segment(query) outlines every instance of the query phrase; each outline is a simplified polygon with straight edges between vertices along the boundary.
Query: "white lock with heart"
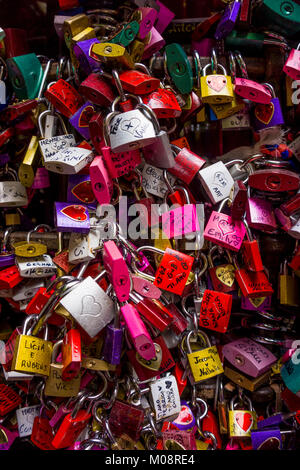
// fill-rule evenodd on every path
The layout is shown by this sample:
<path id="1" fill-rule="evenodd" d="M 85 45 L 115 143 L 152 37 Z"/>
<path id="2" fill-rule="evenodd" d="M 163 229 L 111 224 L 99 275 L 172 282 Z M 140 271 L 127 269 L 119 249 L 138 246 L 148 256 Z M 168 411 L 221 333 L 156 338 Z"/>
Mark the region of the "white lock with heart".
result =
<path id="1" fill-rule="evenodd" d="M 228 170 L 223 162 L 218 162 L 200 170 L 199 174 L 202 184 L 205 189 L 208 196 L 213 204 L 216 204 L 229 197 L 234 181 Z"/>

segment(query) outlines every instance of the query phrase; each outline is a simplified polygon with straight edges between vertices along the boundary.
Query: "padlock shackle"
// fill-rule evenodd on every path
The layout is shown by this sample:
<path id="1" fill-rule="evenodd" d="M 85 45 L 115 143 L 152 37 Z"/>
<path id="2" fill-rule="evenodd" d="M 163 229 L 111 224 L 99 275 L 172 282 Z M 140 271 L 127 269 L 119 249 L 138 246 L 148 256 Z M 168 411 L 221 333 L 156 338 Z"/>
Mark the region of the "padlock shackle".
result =
<path id="1" fill-rule="evenodd" d="M 61 340 L 57 341 L 54 345 L 52 350 L 51 363 L 55 363 L 56 365 L 56 359 L 58 355 L 58 351 L 61 346 L 62 346 L 63 342 L 62 338 Z"/>
<path id="2" fill-rule="evenodd" d="M 32 230 L 28 231 L 27 237 L 26 240 L 27 243 L 30 243 L 30 237 L 32 233 L 37 232 L 40 228 L 44 228 L 48 229 L 46 231 L 50 232 L 54 230 L 48 225 L 46 224 L 39 224 Z"/>
<path id="3" fill-rule="evenodd" d="M 245 61 L 244 60 L 241 53 L 238 51 L 236 51 L 234 52 L 236 61 L 239 66 L 242 76 L 242 78 L 247 79 L 249 78 Z"/>

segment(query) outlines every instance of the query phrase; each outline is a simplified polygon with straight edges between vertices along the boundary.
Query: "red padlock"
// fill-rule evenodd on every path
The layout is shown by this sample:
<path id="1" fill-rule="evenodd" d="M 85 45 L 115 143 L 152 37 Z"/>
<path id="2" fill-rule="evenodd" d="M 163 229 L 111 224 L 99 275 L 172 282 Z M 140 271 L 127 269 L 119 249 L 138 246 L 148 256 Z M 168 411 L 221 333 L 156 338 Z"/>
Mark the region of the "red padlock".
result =
<path id="1" fill-rule="evenodd" d="M 241 248 L 242 252 L 243 259 L 246 266 L 250 271 L 254 271 L 256 272 L 265 270 L 264 268 L 261 257 L 259 246 L 257 240 L 253 238 L 252 233 L 245 219 L 244 224 L 246 228 L 246 232 L 249 240 L 244 240 Z"/>
<path id="2" fill-rule="evenodd" d="M 23 279 L 20 275 L 19 271 L 16 265 L 14 265 L 0 271 L 0 290 L 4 290 L 13 288 L 14 287 L 20 283 Z"/>
<path id="3" fill-rule="evenodd" d="M 71 446 L 87 425 L 91 417 L 91 415 L 88 411 L 83 409 L 79 409 L 78 411 L 74 408 L 73 412 L 66 415 L 63 420 L 57 431 L 55 436 L 51 443 L 54 448 L 59 449 L 65 448 Z"/>
<path id="4" fill-rule="evenodd" d="M 254 272 L 256 271 L 249 271 L 243 268 L 240 269 L 237 265 L 235 260 L 236 267 L 235 276 L 244 297 L 252 298 L 261 297 L 266 297 L 273 294 L 274 291 L 264 271 Z"/>
<path id="5" fill-rule="evenodd" d="M 48 101 L 62 114 L 68 118 L 75 114 L 78 109 L 85 103 L 82 97 L 74 87 L 72 87 L 69 83 L 62 79 L 60 79 L 52 85 L 46 90 L 44 94 Z"/>
<path id="6" fill-rule="evenodd" d="M 203 298 L 201 304 L 199 323 L 200 327 L 202 327 L 222 333 L 225 333 L 227 329 L 231 313 L 232 303 L 232 295 L 221 292 L 218 292 L 206 289 L 203 295 Z"/>
<path id="7" fill-rule="evenodd" d="M 101 204 L 110 204 L 113 192 L 113 184 L 110 176 L 105 162 L 102 155 L 95 157 L 93 161 L 90 166 L 90 176 L 92 188 L 94 194 L 97 200 Z"/>
<path id="8" fill-rule="evenodd" d="M 257 189 L 263 191 L 272 192 L 276 192 L 295 191 L 299 189 L 300 183 L 300 177 L 295 173 L 287 170 L 277 169 L 266 169 L 262 170 L 259 170 L 250 175 L 248 183 L 251 188 Z"/>
<path id="9" fill-rule="evenodd" d="M 153 92 L 153 91 L 157 90 L 160 85 L 160 81 L 156 78 L 141 72 L 137 70 L 128 70 L 121 73 L 119 77 L 123 88 L 127 91 L 133 94 L 138 95 L 142 95 Z"/>
<path id="10" fill-rule="evenodd" d="M 87 101 L 90 101 L 98 106 L 109 107 L 115 99 L 115 94 L 110 84 L 102 77 L 97 73 L 91 73 L 80 85 L 78 91 L 85 97 Z"/>
<path id="11" fill-rule="evenodd" d="M 62 379 L 67 381 L 77 377 L 80 372 L 81 364 L 81 337 L 79 331 L 76 329 L 70 329 L 66 334 L 63 341 L 62 350 L 62 361 L 63 365 L 62 374 Z"/>
<path id="12" fill-rule="evenodd" d="M 163 255 L 155 276 L 154 285 L 161 289 L 166 290 L 179 295 L 182 295 L 194 262 L 194 258 L 183 253 L 167 248 L 165 252 L 163 250 L 155 249 L 156 252 Z"/>
<path id="13" fill-rule="evenodd" d="M 175 118 L 181 115 L 182 111 L 174 93 L 170 90 L 162 88 L 158 89 L 147 96 L 143 98 L 143 102 L 147 105 L 153 110 L 156 115 L 158 119 L 163 118 L 167 119 L 170 118 Z"/>

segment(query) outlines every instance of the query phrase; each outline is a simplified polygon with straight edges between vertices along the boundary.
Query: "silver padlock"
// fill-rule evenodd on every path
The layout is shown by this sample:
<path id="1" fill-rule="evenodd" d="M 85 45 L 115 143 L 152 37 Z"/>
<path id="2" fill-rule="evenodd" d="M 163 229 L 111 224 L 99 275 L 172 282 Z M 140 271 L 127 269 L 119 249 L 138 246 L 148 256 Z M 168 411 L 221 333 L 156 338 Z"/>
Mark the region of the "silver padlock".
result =
<path id="1" fill-rule="evenodd" d="M 89 276 L 79 283 L 68 293 L 60 299 L 60 305 L 62 305 L 91 338 L 95 337 L 103 328 L 113 320 L 115 315 L 114 304 L 112 300 L 106 293 L 97 283 L 106 273 L 105 269 L 94 279 Z"/>
<path id="2" fill-rule="evenodd" d="M 75 265 L 87 261 L 94 259 L 96 255 L 95 249 L 99 246 L 100 240 L 100 231 L 94 230 L 92 228 L 88 234 L 75 233 L 71 233 L 69 244 L 69 250 L 68 259 L 69 263 Z M 92 226 L 92 219 L 91 224 Z"/>
<path id="3" fill-rule="evenodd" d="M 168 134 L 174 131 L 176 127 L 176 121 L 175 126 L 167 132 L 163 130 L 159 127 L 155 141 L 155 142 L 143 148 L 143 155 L 146 161 L 150 163 L 159 168 L 163 168 L 165 169 L 173 167 L 175 163 L 175 153 L 171 145 Z"/>
<path id="4" fill-rule="evenodd" d="M 56 173 L 69 175 L 76 174 L 82 169 L 89 163 L 91 163 L 94 157 L 92 150 L 87 149 L 78 147 L 69 147 L 55 153 L 55 154 L 45 160 L 45 168 L 50 171 Z"/>
<path id="5" fill-rule="evenodd" d="M 61 115 L 56 113 L 52 113 L 51 110 L 47 110 L 39 115 L 38 122 L 39 130 L 41 138 L 39 142 L 39 146 L 44 159 L 45 163 L 49 161 L 49 159 L 57 153 L 67 148 L 75 146 L 76 142 L 73 134 L 68 134 L 65 124 Z M 46 139 L 46 119 L 52 116 L 54 116 L 58 118 L 62 128 L 64 135 L 52 136 Z M 43 122 L 45 118 L 45 129 L 43 126 Z"/>
<path id="6" fill-rule="evenodd" d="M 202 184 L 205 189 L 208 196 L 212 203 L 212 204 L 216 204 L 226 198 L 230 196 L 231 189 L 234 184 L 234 180 L 226 167 L 223 162 L 217 162 L 200 170 L 199 174 Z"/>
<path id="7" fill-rule="evenodd" d="M 160 421 L 164 420 L 173 421 L 179 414 L 181 410 L 181 405 L 177 382 L 175 377 L 172 374 L 163 378 L 154 381 L 149 384 L 150 392 L 151 404 L 153 407 L 156 421 Z"/>
<path id="8" fill-rule="evenodd" d="M 10 181 L 0 181 L 0 207 L 20 207 L 27 206 L 28 200 L 26 189 L 21 183 L 22 182 L 17 181 L 17 175 L 15 171 L 11 169 L 9 169 L 4 173 L 4 177 L 8 176 L 14 180 Z"/>
<path id="9" fill-rule="evenodd" d="M 41 405 L 35 405 L 31 406 L 20 408 L 16 410 L 16 415 L 18 427 L 19 437 L 21 438 L 29 436 L 32 434 L 33 425 L 35 417 L 39 416 Z"/>
<path id="10" fill-rule="evenodd" d="M 146 163 L 143 168 L 142 175 L 142 184 L 145 190 L 150 194 L 152 194 L 158 197 L 163 198 L 168 190 L 168 187 L 165 181 L 163 176 L 164 170 L 148 164 Z M 168 173 L 168 179 L 172 187 L 175 184 L 176 178 Z"/>
<path id="11" fill-rule="evenodd" d="M 150 108 L 142 102 L 142 99 L 138 96 L 128 94 L 124 94 L 126 99 L 130 98 L 138 102 L 135 109 L 123 113 L 116 111 L 116 107 L 122 98 L 119 95 L 112 104 L 111 111 L 107 116 L 104 122 L 104 137 L 107 145 L 111 147 L 112 152 L 116 153 L 129 151 L 144 147 L 155 142 L 159 129 L 159 125 L 156 116 Z"/>
<path id="12" fill-rule="evenodd" d="M 56 274 L 57 270 L 57 266 L 53 262 L 51 256 L 46 254 L 33 258 L 28 258 L 24 257 L 16 256 L 15 261 L 20 273 L 21 277 L 37 278 L 41 278 L 50 277 L 55 274 Z"/>
<path id="13" fill-rule="evenodd" d="M 30 280 L 32 279 L 28 280 L 23 281 L 14 288 L 13 287 L 13 292 L 12 299 L 15 301 L 19 301 L 31 299 L 39 289 L 39 288 L 44 287 L 44 283 L 42 280 L 36 279 Z"/>

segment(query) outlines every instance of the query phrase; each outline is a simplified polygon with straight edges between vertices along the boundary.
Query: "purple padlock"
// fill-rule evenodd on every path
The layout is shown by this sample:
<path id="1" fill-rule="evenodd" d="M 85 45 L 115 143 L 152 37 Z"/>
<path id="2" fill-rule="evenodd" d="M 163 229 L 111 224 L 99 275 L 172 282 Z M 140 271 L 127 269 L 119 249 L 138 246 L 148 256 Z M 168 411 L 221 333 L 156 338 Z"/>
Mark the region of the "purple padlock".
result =
<path id="1" fill-rule="evenodd" d="M 15 264 L 15 256 L 13 252 L 9 250 L 8 249 L 8 244 L 9 236 L 12 230 L 12 228 L 7 228 L 4 234 L 3 240 L 1 241 L 0 262 L 0 267 L 6 267 L 11 266 Z"/>
<path id="2" fill-rule="evenodd" d="M 250 197 L 247 202 L 246 209 L 246 219 L 249 227 L 259 230 L 273 231 L 276 230 L 277 226 L 276 220 L 271 202 L 265 199 L 254 197 Z"/>
<path id="3" fill-rule="evenodd" d="M 158 0 L 156 2 L 159 8 L 159 12 L 155 26 L 156 30 L 161 34 L 162 34 L 174 18 L 175 17 L 175 13 L 174 13 L 166 7 L 163 3 Z"/>
<path id="4" fill-rule="evenodd" d="M 153 27 L 147 36 L 147 43 L 145 46 L 144 52 L 142 57 L 142 61 L 151 57 L 162 48 L 165 46 L 165 41 L 158 31 Z"/>
<path id="5" fill-rule="evenodd" d="M 0 155 L 0 166 L 4 166 L 10 161 L 10 157 L 9 154 L 5 153 Z"/>
<path id="6" fill-rule="evenodd" d="M 223 356 L 233 365 L 242 372 L 252 377 L 258 377 L 271 368 L 271 366 L 278 360 L 270 351 L 260 344 L 257 343 L 249 338 L 242 338 L 226 344 L 223 348 L 222 351 Z"/>
<path id="7" fill-rule="evenodd" d="M 55 224 L 57 231 L 62 232 L 71 232 L 88 233 L 90 229 L 90 224 L 89 215 L 87 207 L 82 204 L 76 204 L 60 202 L 55 202 L 55 211 L 54 216 L 55 220 Z"/>
<path id="8" fill-rule="evenodd" d="M 174 425 L 179 429 L 189 431 L 187 430 L 192 430 L 195 425 L 195 418 L 191 410 L 191 409 L 186 401 L 181 401 L 181 410 L 178 416 L 172 423 Z"/>
<path id="9" fill-rule="evenodd" d="M 77 174 L 73 175 L 70 175 L 68 181 L 67 198 L 67 202 L 82 203 L 95 208 L 97 207 L 97 201 L 92 188 L 90 176 L 82 174 Z"/>
<path id="10" fill-rule="evenodd" d="M 273 96 L 269 104 L 263 104 L 259 103 L 253 108 L 252 113 L 252 124 L 255 130 L 258 131 L 268 128 L 276 126 L 284 125 L 284 119 L 279 99 L 275 95 L 274 89 L 271 85 L 267 84 L 262 84 L 269 88 Z"/>
<path id="11" fill-rule="evenodd" d="M 1 451 L 9 450 L 13 443 L 16 438 L 20 436 L 19 435 L 18 431 L 11 431 L 3 426 L 1 424 L 0 426 L 0 433 L 1 437 L 0 450 Z M 4 441 L 5 438 L 5 443 Z"/>
<path id="12" fill-rule="evenodd" d="M 50 187 L 50 183 L 49 174 L 47 169 L 43 167 L 39 167 L 36 172 L 34 179 L 33 186 L 32 184 L 32 189 L 44 189 Z"/>
<path id="13" fill-rule="evenodd" d="M 121 364 L 120 363 L 122 350 L 124 327 L 119 325 L 115 321 L 115 324 L 111 324 L 106 327 L 106 334 L 103 348 L 102 352 L 104 360 L 110 364 L 115 365 Z M 118 323 L 119 321 L 118 315 L 117 317 Z"/>
<path id="14" fill-rule="evenodd" d="M 87 140 L 90 140 L 90 137 L 89 122 L 95 112 L 95 105 L 87 100 L 83 106 L 79 108 L 76 112 L 69 120 L 70 124 Z"/>
<path id="15" fill-rule="evenodd" d="M 214 36 L 216 40 L 220 40 L 224 38 L 233 30 L 238 17 L 241 4 L 239 0 L 236 0 L 231 3 L 227 5 L 221 18 L 217 26 L 216 31 Z"/>
<path id="16" fill-rule="evenodd" d="M 242 296 L 241 299 L 241 308 L 245 310 L 256 311 L 269 311 L 271 307 L 272 296 L 263 297 L 259 298 L 250 298 Z"/>
<path id="17" fill-rule="evenodd" d="M 281 433 L 279 428 L 273 428 L 271 429 L 267 429 L 251 431 L 251 438 L 253 450 L 282 450 L 282 442 Z"/>
<path id="18" fill-rule="evenodd" d="M 102 71 L 101 67 L 99 62 L 94 59 L 90 56 L 90 52 L 92 45 L 100 41 L 96 38 L 86 40 L 77 42 L 74 47 L 73 51 L 76 57 L 80 64 L 80 66 L 84 72 L 88 75 L 92 72 L 96 70 Z"/>

